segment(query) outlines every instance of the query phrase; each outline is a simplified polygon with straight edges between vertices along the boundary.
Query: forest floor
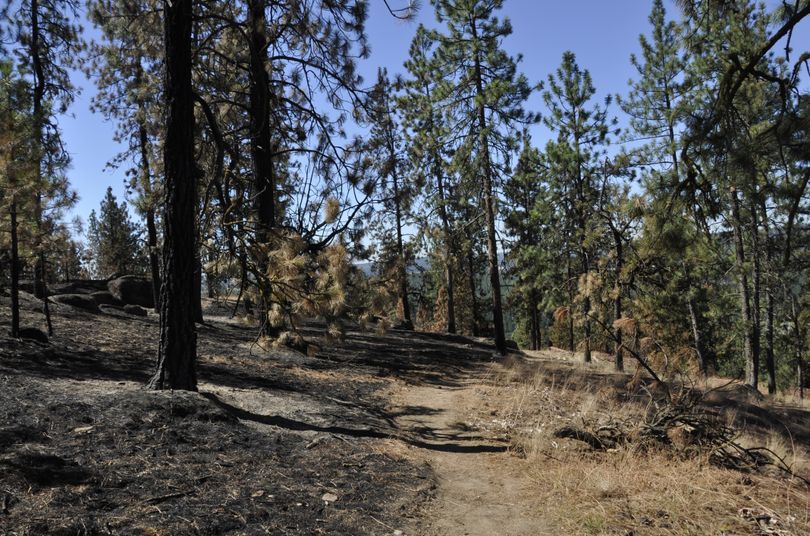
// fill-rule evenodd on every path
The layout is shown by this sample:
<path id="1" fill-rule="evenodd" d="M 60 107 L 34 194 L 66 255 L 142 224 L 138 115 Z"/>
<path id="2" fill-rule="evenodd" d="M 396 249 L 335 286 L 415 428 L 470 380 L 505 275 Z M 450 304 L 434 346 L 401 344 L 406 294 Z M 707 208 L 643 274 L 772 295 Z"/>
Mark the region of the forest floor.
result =
<path id="1" fill-rule="evenodd" d="M 611 373 L 606 363 L 583 367 L 566 352 L 552 351 L 498 358 L 489 343 L 480 339 L 392 330 L 382 335 L 351 328 L 342 342 L 323 339 L 324 326 L 309 322 L 303 334 L 320 348 L 313 355 L 256 346 L 254 327 L 229 318 L 227 309 L 210 305 L 204 325 L 198 326 L 199 393 L 151 392 L 142 388 L 154 368 L 158 317 L 134 317 L 107 306 L 97 315 L 55 303 L 54 334 L 49 343 L 8 339 L 8 299 L 0 296 L 0 534 L 224 534 L 526 535 L 543 534 L 810 534 L 810 489 L 799 479 L 780 472 L 743 472 L 710 466 L 705 459 L 671 451 L 651 452 L 627 447 L 598 453 L 580 441 L 554 438 L 553 431 L 563 425 L 609 418 L 631 420 L 645 405 L 627 398 L 629 375 Z M 733 384 L 705 397 L 713 412 L 740 430 L 742 439 L 778 450 L 798 473 L 807 476 L 810 441 L 810 413 L 806 409 L 743 396 Z M 23 325 L 42 326 L 36 300 L 24 294 Z"/>

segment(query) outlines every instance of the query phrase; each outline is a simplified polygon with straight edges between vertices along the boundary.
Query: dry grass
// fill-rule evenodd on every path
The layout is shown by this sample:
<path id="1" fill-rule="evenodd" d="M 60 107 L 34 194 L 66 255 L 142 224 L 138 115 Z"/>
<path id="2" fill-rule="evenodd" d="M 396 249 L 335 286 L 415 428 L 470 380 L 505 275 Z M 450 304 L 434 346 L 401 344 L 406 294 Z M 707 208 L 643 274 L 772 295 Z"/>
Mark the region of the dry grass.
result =
<path id="1" fill-rule="evenodd" d="M 684 534 L 776 534 L 791 535 L 810 534 L 810 490 L 804 482 L 775 470 L 769 473 L 744 473 L 708 464 L 709 453 L 694 453 L 679 449 L 676 437 L 671 445 L 643 449 L 631 443 L 605 452 L 595 452 L 582 442 L 554 437 L 554 432 L 562 426 L 578 426 L 592 429 L 609 422 L 621 422 L 629 431 L 642 422 L 651 397 L 627 392 L 627 376 L 610 373 L 601 366 L 587 367 L 558 362 L 555 355 L 536 354 L 530 362 L 514 361 L 491 368 L 486 397 L 489 413 L 480 415 L 475 425 L 510 436 L 515 454 L 525 458 L 539 504 L 543 504 L 543 517 L 563 534 Z M 810 469 L 807 447 L 791 439 L 791 435 L 754 427 L 738 430 L 741 445 L 767 447 L 784 459 L 794 471 L 807 477 Z M 733 408 L 726 408 L 721 415 L 729 424 L 744 422 Z"/>

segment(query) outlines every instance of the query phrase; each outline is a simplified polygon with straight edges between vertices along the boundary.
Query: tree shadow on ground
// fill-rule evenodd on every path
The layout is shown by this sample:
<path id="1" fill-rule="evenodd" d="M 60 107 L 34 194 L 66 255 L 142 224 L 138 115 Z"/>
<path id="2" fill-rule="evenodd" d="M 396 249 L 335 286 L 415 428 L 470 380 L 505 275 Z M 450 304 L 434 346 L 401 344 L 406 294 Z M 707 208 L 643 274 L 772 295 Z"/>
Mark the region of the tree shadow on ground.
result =
<path id="1" fill-rule="evenodd" d="M 349 428 L 342 426 L 325 426 L 313 424 L 276 415 L 263 415 L 251 412 L 228 403 L 212 393 L 203 393 L 203 395 L 219 407 L 242 421 L 249 421 L 265 425 L 276 426 L 287 430 L 320 432 L 357 438 L 392 439 L 399 440 L 416 447 L 429 450 L 458 453 L 503 452 L 509 449 L 507 444 L 493 444 L 487 438 L 472 436 L 465 436 L 450 434 L 416 434 L 395 429 L 385 430 L 370 428 Z M 447 440 L 439 443 L 425 440 L 425 436 L 441 438 Z"/>

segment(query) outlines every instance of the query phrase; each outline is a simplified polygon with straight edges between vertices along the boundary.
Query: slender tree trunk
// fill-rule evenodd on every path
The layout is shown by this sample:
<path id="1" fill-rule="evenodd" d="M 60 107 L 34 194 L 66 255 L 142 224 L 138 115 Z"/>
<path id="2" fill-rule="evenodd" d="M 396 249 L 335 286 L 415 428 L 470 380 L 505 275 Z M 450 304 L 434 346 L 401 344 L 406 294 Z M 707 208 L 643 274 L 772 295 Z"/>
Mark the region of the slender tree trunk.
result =
<path id="1" fill-rule="evenodd" d="M 587 226 L 586 215 L 584 211 L 587 201 L 586 191 L 582 169 L 582 158 L 580 143 L 580 134 L 575 132 L 574 137 L 576 152 L 577 184 L 579 208 L 577 208 L 578 216 L 581 263 L 582 263 L 582 272 L 587 278 L 590 271 L 590 255 L 586 244 Z M 582 304 L 583 320 L 583 333 L 584 343 L 583 362 L 588 363 L 592 362 L 591 349 L 591 322 L 590 318 L 591 308 L 591 300 L 589 294 L 585 293 Z M 575 109 L 575 116 L 577 112 Z"/>
<path id="2" fill-rule="evenodd" d="M 758 208 L 755 197 L 759 196 L 754 185 L 754 190 L 751 195 L 750 208 L 751 215 L 750 228 L 751 249 L 749 257 L 752 261 L 752 348 L 755 363 L 759 364 L 761 352 L 761 251 L 759 240 Z"/>
<path id="3" fill-rule="evenodd" d="M 688 310 L 692 331 L 693 341 L 699 368 L 701 375 L 705 377 L 708 373 L 708 366 L 706 353 L 703 346 L 700 328 L 702 320 L 698 310 L 694 299 L 690 296 L 687 301 Z"/>
<path id="4" fill-rule="evenodd" d="M 530 342 L 532 350 L 540 350 L 542 343 L 541 329 L 538 308 L 538 298 L 536 289 L 531 289 L 529 296 L 529 304 L 530 334 Z"/>
<path id="5" fill-rule="evenodd" d="M 160 290 L 161 282 L 159 257 L 157 251 L 158 247 L 157 242 L 157 230 L 155 220 L 155 213 L 154 209 L 151 205 L 147 210 L 146 215 L 147 237 L 147 243 L 149 250 L 149 259 L 154 305 L 154 312 L 160 313 Z"/>
<path id="6" fill-rule="evenodd" d="M 568 346 L 571 353 L 575 352 L 575 337 L 573 313 L 574 309 L 574 291 L 573 272 L 571 264 L 571 257 L 569 253 L 566 256 L 567 263 L 568 297 Z"/>
<path id="7" fill-rule="evenodd" d="M 474 59 L 474 70 L 477 98 L 477 115 L 481 156 L 482 157 L 483 191 L 487 230 L 487 255 L 492 297 L 492 306 L 495 346 L 501 354 L 506 354 L 506 341 L 504 329 L 500 280 L 495 223 L 495 214 L 493 180 L 493 172 L 490 159 L 484 94 L 482 78 L 480 52 L 476 52 Z M 474 21 L 471 25 L 473 39 L 477 41 L 477 28 Z"/>
<path id="8" fill-rule="evenodd" d="M 624 287 L 622 283 L 622 273 L 624 265 L 624 253 L 622 236 L 618 229 L 613 228 L 614 245 L 616 254 L 615 288 L 614 289 L 615 296 L 614 301 L 614 320 L 620 320 L 623 314 L 622 305 L 623 291 Z M 614 336 L 616 343 L 614 359 L 615 370 L 623 371 L 623 356 L 622 333 L 621 328 L 616 327 L 614 331 Z"/>
<path id="9" fill-rule="evenodd" d="M 704 345 L 701 329 L 703 322 L 702 315 L 693 295 L 694 289 L 694 283 L 692 279 L 688 274 L 685 261 L 683 263 L 684 271 L 687 275 L 686 279 L 687 307 L 690 320 L 693 342 L 694 347 L 699 368 L 701 375 L 705 377 L 708 373 L 708 360 L 707 351 Z M 673 149 L 671 155 L 673 165 L 673 169 L 676 179 L 680 180 L 679 170 L 680 168 L 678 154 L 675 149 L 676 143 L 675 124 L 671 119 L 668 123 L 668 133 L 670 145 Z M 672 105 L 670 89 L 669 85 L 665 81 L 665 97 L 667 116 L 671 118 Z"/>
<path id="10" fill-rule="evenodd" d="M 19 296 L 19 263 L 18 240 L 17 206 L 15 197 L 16 193 L 12 191 L 12 201 L 10 209 L 11 227 L 11 317 L 11 335 L 14 339 L 19 337 L 20 321 Z"/>
<path id="11" fill-rule="evenodd" d="M 38 255 L 38 261 L 36 270 L 37 274 L 35 280 L 39 287 L 43 304 L 43 311 L 46 319 L 47 331 L 49 336 L 53 336 L 53 327 L 49 304 L 49 295 L 47 285 L 47 271 L 46 273 L 47 264 L 44 251 L 42 248 Z"/>
<path id="12" fill-rule="evenodd" d="M 145 126 L 141 123 L 139 126 L 139 141 L 141 157 L 140 165 L 141 167 L 141 179 L 144 196 L 147 197 L 148 206 L 146 210 L 147 243 L 153 294 L 154 308 L 155 312 L 159 313 L 160 309 L 160 266 L 157 248 L 157 230 L 155 220 L 155 213 L 153 195 L 151 188 L 152 183 L 149 150 L 148 134 Z"/>
<path id="13" fill-rule="evenodd" d="M 34 150 L 34 164 L 35 170 L 34 177 L 36 192 L 35 218 L 38 233 L 37 240 L 39 248 L 35 270 L 34 290 L 37 297 L 43 300 L 43 310 L 45 314 L 48 334 L 53 335 L 53 328 L 50 314 L 45 276 L 46 270 L 46 262 L 43 241 L 44 237 L 43 222 L 43 193 L 44 189 L 42 173 L 42 166 L 43 160 L 42 147 L 44 132 L 43 102 L 45 94 L 46 81 L 41 56 L 41 41 L 39 11 L 39 0 L 32 0 L 30 5 L 31 23 L 30 47 L 32 66 L 34 77 L 33 98 Z"/>
<path id="14" fill-rule="evenodd" d="M 745 265 L 745 254 L 741 220 L 740 219 L 739 201 L 736 189 L 732 187 L 730 194 L 732 210 L 732 223 L 735 242 L 735 251 L 738 276 L 740 308 L 744 329 L 744 354 L 746 365 L 746 384 L 756 389 L 758 384 L 758 356 L 754 352 L 754 335 L 753 320 L 750 305 L 747 271 Z"/>
<path id="15" fill-rule="evenodd" d="M 197 188 L 197 172 L 194 160 L 194 106 L 191 69 L 192 65 L 191 36 L 193 13 L 193 0 L 164 0 L 165 56 L 165 94 L 167 101 L 167 124 L 164 148 L 164 164 L 166 197 L 164 214 L 163 279 L 161 288 L 160 335 L 157 370 L 148 385 L 153 389 L 196 390 L 196 335 L 193 310 L 196 232 Z"/>
<path id="16" fill-rule="evenodd" d="M 804 372 L 803 354 L 804 348 L 804 339 L 800 325 L 798 300 L 795 295 L 791 295 L 791 308 L 793 328 L 793 340 L 797 380 L 798 393 L 800 401 L 804 399 L 804 385 L 805 387 Z"/>
<path id="17" fill-rule="evenodd" d="M 449 218 L 446 208 L 446 198 L 442 174 L 437 164 L 435 172 L 440 203 L 439 211 L 442 222 L 445 246 L 445 274 L 447 301 L 447 332 L 452 334 L 456 333 L 455 308 L 454 292 L 455 290 L 452 266 L 453 255 L 452 236 Z"/>
<path id="18" fill-rule="evenodd" d="M 591 349 L 591 324 L 590 320 L 591 306 L 591 301 L 590 296 L 586 294 L 583 299 L 582 309 L 583 315 L 583 337 L 584 341 L 583 362 L 588 363 L 592 362 Z M 582 267 L 583 273 L 587 278 L 590 271 L 589 253 L 583 245 L 581 250 L 582 260 Z M 581 228 L 584 235 L 584 223 Z"/>
<path id="19" fill-rule="evenodd" d="M 409 329 L 413 328 L 408 292 L 408 284 L 407 261 L 404 248 L 402 228 L 402 217 L 398 175 L 395 169 L 391 175 L 393 185 L 394 195 L 396 227 L 398 262 L 398 273 L 400 281 L 399 289 L 401 302 L 403 309 L 403 320 Z M 392 146 L 391 151 L 390 158 L 397 159 Z"/>
<path id="20" fill-rule="evenodd" d="M 194 281 L 194 297 L 193 301 L 194 309 L 194 318 L 196 323 L 204 324 L 204 320 L 202 310 L 202 265 L 199 253 L 199 248 L 195 248 L 195 258 Z"/>
<path id="21" fill-rule="evenodd" d="M 770 224 L 766 205 L 764 195 L 760 195 L 760 206 L 765 245 L 765 265 L 766 263 L 765 276 L 766 315 L 765 326 L 765 361 L 769 394 L 776 394 L 776 378 L 774 348 L 774 325 L 775 309 L 773 285 L 773 246 L 772 239 L 770 235 Z"/>
<path id="22" fill-rule="evenodd" d="M 249 93 L 250 147 L 255 191 L 257 222 L 256 238 L 257 244 L 256 272 L 262 316 L 266 318 L 271 306 L 272 292 L 268 281 L 264 281 L 268 263 L 267 250 L 271 232 L 275 225 L 275 175 L 273 167 L 272 135 L 270 117 L 270 78 L 266 69 L 268 44 L 266 34 L 267 23 L 265 12 L 266 0 L 248 0 L 247 10 L 249 38 L 250 78 Z M 268 335 L 268 323 L 262 321 L 262 332 Z"/>
<path id="23" fill-rule="evenodd" d="M 479 325 L 477 291 L 475 267 L 473 250 L 471 245 L 467 252 L 468 272 L 468 285 L 471 298 L 472 316 L 472 336 L 479 336 Z"/>

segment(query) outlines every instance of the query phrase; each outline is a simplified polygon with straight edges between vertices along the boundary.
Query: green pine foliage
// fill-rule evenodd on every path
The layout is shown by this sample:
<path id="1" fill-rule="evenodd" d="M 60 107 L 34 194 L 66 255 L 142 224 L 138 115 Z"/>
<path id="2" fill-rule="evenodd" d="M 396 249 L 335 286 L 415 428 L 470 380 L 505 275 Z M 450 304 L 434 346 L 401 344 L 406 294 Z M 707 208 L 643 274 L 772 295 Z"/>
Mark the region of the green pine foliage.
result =
<path id="1" fill-rule="evenodd" d="M 109 278 L 115 275 L 140 274 L 146 271 L 139 227 L 131 221 L 126 202 L 119 203 L 112 192 L 112 188 L 108 187 L 106 194 L 100 205 L 98 215 L 93 210 L 88 218 L 87 239 L 87 255 L 91 273 L 97 278 Z"/>

